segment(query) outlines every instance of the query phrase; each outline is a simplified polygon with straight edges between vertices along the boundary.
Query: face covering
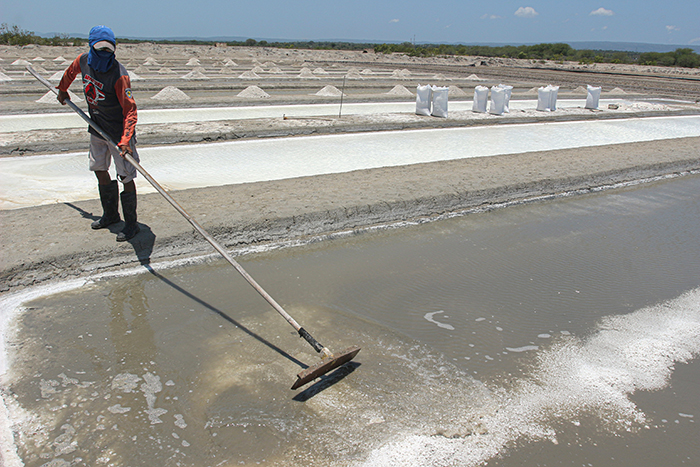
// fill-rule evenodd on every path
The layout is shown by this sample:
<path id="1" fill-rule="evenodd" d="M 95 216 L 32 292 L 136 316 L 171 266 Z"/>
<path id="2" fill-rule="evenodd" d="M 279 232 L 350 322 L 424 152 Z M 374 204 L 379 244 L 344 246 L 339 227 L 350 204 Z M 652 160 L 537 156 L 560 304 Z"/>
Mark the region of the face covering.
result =
<path id="1" fill-rule="evenodd" d="M 107 71 L 111 68 L 113 64 L 115 59 L 115 55 L 111 52 L 106 50 L 96 50 L 91 46 L 88 55 L 88 65 L 92 68 L 99 72 L 103 73 Z"/>

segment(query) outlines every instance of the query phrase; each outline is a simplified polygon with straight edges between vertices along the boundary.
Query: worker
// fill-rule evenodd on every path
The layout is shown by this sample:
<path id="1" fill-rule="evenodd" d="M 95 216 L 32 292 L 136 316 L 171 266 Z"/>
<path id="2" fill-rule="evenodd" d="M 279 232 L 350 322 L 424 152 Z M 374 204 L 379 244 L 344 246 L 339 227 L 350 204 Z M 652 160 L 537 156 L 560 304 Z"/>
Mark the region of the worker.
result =
<path id="1" fill-rule="evenodd" d="M 89 51 L 77 57 L 65 72 L 58 86 L 58 101 L 65 106 L 65 100 L 69 98 L 68 89 L 78 74 L 81 73 L 84 93 L 88 104 L 90 117 L 118 146 L 119 153 L 94 129 L 90 126 L 89 167 L 95 174 L 98 180 L 98 187 L 103 212 L 102 217 L 91 224 L 92 229 L 102 229 L 121 221 L 119 213 L 120 197 L 125 224 L 123 230 L 117 234 L 117 242 L 130 240 L 140 231 L 136 212 L 137 204 L 136 189 L 134 180 L 137 175 L 137 169 L 123 157 L 129 153 L 138 163 L 139 158 L 136 148 L 135 128 L 137 121 L 137 108 L 132 93 L 129 75 L 124 66 L 115 59 L 116 41 L 113 31 L 108 27 L 101 25 L 92 28 L 89 33 Z M 113 158 L 117 176 L 123 185 L 123 190 L 120 195 L 117 181 L 110 178 L 109 167 Z"/>

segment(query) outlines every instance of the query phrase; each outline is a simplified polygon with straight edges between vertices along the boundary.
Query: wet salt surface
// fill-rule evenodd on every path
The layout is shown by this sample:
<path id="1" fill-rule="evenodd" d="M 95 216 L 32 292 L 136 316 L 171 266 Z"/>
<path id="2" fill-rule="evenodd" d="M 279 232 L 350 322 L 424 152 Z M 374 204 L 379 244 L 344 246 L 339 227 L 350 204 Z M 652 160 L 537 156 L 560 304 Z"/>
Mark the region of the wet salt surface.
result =
<path id="1" fill-rule="evenodd" d="M 379 231 L 242 257 L 245 268 L 322 342 L 336 350 L 354 343 L 364 347 L 355 364 L 300 395 L 287 390 L 301 366 L 318 358 L 230 267 L 215 261 L 131 276 L 100 279 L 65 292 L 27 302 L 8 339 L 13 365 L 4 377 L 5 399 L 19 430 L 18 451 L 26 466 L 40 466 L 54 459 L 84 465 L 234 465 L 238 463 L 270 465 L 483 465 L 585 465 L 673 466 L 698 464 L 700 354 L 700 176 L 688 176 L 670 181 L 482 213 L 397 229 Z"/>
<path id="2" fill-rule="evenodd" d="M 139 124 L 177 123 L 264 118 L 280 118 L 284 115 L 291 117 L 335 116 L 339 114 L 339 103 L 331 104 L 251 106 L 172 109 L 161 109 L 139 110 Z M 16 115 L 0 115 L 0 133 L 7 132 L 56 129 L 81 128 L 85 126 L 84 120 L 72 112 L 65 113 Z M 415 102 L 357 103 L 346 103 L 342 106 L 343 115 L 367 115 L 397 112 L 415 112 Z M 537 100 L 511 100 L 511 108 L 515 110 L 536 108 Z M 451 101 L 449 105 L 452 111 L 471 111 L 472 101 Z M 574 106 L 583 107 L 586 99 L 561 99 L 558 106 Z M 599 108 L 604 108 L 610 103 L 620 101 L 602 99 Z"/>
<path id="3" fill-rule="evenodd" d="M 661 117 L 596 121 L 564 122 L 444 129 L 381 132 L 239 141 L 220 143 L 143 148 L 139 150 L 142 165 L 165 189 L 174 190 L 282 179 L 439 161 L 540 151 L 700 136 L 700 116 Z M 94 176 L 87 168 L 86 153 L 57 155 L 0 158 L 0 209 L 11 209 L 29 206 L 92 199 L 96 196 Z M 142 176 L 135 180 L 140 193 L 155 191 Z"/>

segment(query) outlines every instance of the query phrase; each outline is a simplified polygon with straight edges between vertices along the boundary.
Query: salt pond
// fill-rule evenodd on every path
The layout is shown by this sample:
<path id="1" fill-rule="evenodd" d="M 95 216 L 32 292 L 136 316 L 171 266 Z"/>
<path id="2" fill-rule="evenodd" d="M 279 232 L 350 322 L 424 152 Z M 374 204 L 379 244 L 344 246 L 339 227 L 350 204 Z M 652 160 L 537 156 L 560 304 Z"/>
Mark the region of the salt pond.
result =
<path id="1" fill-rule="evenodd" d="M 616 120 L 542 123 L 446 129 L 399 131 L 238 141 L 221 143 L 140 148 L 142 164 L 162 185 L 171 190 L 253 182 L 350 171 L 363 169 L 467 158 L 633 142 L 700 136 L 700 116 L 684 116 L 680 117 L 659 117 Z M 0 158 L 0 210 L 96 198 L 95 178 L 87 169 L 87 156 L 82 153 L 41 156 Z M 140 193 L 155 191 L 141 176 L 136 182 Z"/>
<path id="2" fill-rule="evenodd" d="M 354 365 L 298 394 L 287 389 L 301 367 L 318 358 L 230 267 L 216 260 L 157 270 L 145 265 L 137 275 L 97 278 L 25 303 L 7 340 L 13 365 L 4 377 L 5 397 L 18 431 L 18 452 L 26 466 L 80 462 L 89 465 L 317 465 L 426 466 L 495 464 L 669 466 L 699 463 L 700 311 L 700 176 L 692 175 L 673 180 L 485 212 L 395 229 L 377 229 L 299 247 L 246 254 L 240 260 L 262 285 L 326 345 L 338 349 L 356 343 L 364 347 Z M 6 297 L 3 312 L 14 304 Z"/>

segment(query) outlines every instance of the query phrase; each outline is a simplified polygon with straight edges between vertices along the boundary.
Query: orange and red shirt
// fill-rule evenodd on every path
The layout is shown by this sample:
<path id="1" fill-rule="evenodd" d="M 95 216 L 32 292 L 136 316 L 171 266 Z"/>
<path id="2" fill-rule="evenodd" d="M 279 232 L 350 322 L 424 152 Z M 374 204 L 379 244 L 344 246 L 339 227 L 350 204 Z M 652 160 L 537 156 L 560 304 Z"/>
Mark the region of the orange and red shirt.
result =
<path id="1" fill-rule="evenodd" d="M 132 95 L 129 75 L 125 67 L 115 60 L 115 64 L 107 72 L 101 73 L 89 67 L 87 58 L 89 54 L 85 53 L 76 58 L 65 72 L 58 86 L 60 90 L 67 91 L 77 74 L 81 72 L 85 98 L 88 103 L 90 116 L 110 137 L 118 145 L 128 145 L 131 139 L 135 134 L 135 128 L 137 121 L 137 107 Z M 100 136 L 91 126 L 88 130 L 93 134 Z"/>

